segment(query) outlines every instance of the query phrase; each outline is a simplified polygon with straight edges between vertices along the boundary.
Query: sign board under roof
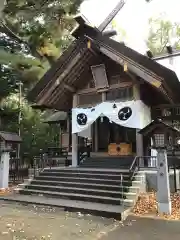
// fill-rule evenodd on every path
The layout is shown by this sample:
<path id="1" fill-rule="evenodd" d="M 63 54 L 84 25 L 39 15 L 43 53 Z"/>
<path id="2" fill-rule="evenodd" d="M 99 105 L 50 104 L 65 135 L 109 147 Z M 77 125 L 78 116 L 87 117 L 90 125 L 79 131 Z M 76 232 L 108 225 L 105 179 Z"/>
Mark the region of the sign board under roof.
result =
<path id="1" fill-rule="evenodd" d="M 0 141 L 3 141 L 11 143 L 18 143 L 22 142 L 22 140 L 20 136 L 18 134 L 9 132 L 1 131 L 0 132 Z"/>

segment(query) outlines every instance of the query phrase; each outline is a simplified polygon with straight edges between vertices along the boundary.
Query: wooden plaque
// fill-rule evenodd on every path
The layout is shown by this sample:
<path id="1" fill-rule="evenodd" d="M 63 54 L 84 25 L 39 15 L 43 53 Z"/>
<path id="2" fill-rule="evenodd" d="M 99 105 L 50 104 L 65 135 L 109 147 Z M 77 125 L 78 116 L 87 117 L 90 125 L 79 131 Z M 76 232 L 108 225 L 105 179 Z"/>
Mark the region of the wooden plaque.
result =
<path id="1" fill-rule="evenodd" d="M 118 144 L 114 143 L 110 143 L 112 144 L 109 144 L 108 149 L 108 154 L 112 156 L 125 156 L 132 155 L 132 144 L 122 143 Z"/>
<path id="2" fill-rule="evenodd" d="M 99 64 L 101 65 L 91 66 L 91 69 L 93 77 L 95 84 L 96 89 L 98 90 L 107 89 L 109 86 L 107 77 L 106 72 L 105 65 L 103 64 Z"/>

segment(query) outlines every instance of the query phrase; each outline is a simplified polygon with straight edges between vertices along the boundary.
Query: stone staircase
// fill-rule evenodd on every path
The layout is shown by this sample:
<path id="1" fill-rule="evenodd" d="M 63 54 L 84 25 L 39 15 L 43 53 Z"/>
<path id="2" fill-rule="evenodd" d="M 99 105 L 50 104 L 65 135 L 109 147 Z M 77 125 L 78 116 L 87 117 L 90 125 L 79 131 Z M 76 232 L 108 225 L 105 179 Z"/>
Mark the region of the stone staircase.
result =
<path id="1" fill-rule="evenodd" d="M 51 199 L 62 206 L 74 208 L 78 211 L 93 213 L 94 212 L 99 215 L 115 217 L 122 219 L 122 215 L 133 207 L 141 190 L 142 184 L 142 177 L 138 172 L 133 179 L 130 179 L 129 170 L 125 169 L 109 169 L 83 168 L 82 166 L 79 168 L 74 168 L 70 167 L 56 169 L 58 168 L 45 169 L 28 184 L 18 191 L 22 195 L 20 196 L 31 195 L 32 198 L 37 196 L 42 198 Z"/>
<path id="2" fill-rule="evenodd" d="M 95 156 L 91 157 L 89 157 L 84 159 L 84 161 L 81 161 L 80 166 L 80 167 L 87 168 L 96 168 L 113 169 L 129 169 L 134 159 L 134 156 Z"/>

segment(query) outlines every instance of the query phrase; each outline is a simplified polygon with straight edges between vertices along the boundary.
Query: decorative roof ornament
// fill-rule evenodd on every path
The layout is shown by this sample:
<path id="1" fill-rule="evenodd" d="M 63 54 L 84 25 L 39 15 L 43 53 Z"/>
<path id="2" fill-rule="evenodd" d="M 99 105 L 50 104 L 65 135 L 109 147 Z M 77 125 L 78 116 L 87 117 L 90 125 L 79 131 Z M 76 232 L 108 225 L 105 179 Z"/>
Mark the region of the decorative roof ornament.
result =
<path id="1" fill-rule="evenodd" d="M 72 35 L 76 38 L 80 37 L 79 36 L 80 28 L 85 25 L 91 26 L 97 33 L 100 32 L 105 36 L 110 37 L 115 36 L 117 34 L 115 30 L 112 30 L 104 31 L 106 28 L 111 22 L 121 9 L 122 9 L 126 2 L 126 0 L 120 0 L 113 10 L 112 11 L 105 19 L 97 28 L 90 23 L 85 16 L 80 14 L 80 15 L 75 16 L 75 18 L 74 18 L 79 25 L 79 27 L 75 29 L 72 33 Z M 87 47 L 90 48 L 88 43 Z"/>
<path id="2" fill-rule="evenodd" d="M 114 30 L 109 30 L 105 31 L 105 30 L 107 27 L 112 21 L 119 12 L 124 6 L 127 0 L 120 0 L 115 7 L 110 13 L 98 27 L 93 26 L 87 18 L 82 14 L 80 14 L 76 15 L 74 19 L 75 19 L 77 23 L 81 26 L 87 25 L 91 27 L 98 32 L 101 32 L 104 36 L 111 37 L 116 35 L 118 33 Z M 77 32 L 79 32 L 79 28 L 75 28 L 75 29 L 72 33 L 73 36 L 77 38 L 78 36 Z M 148 3 L 152 1 L 153 0 L 144 0 Z"/>

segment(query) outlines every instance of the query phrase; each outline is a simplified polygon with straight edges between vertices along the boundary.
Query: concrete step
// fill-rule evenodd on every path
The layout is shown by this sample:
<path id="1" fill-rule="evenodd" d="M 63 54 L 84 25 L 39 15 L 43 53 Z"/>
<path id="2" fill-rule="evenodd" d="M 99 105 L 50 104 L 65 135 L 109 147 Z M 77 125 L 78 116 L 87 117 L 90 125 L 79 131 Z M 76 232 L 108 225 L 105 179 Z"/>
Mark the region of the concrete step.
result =
<path id="1" fill-rule="evenodd" d="M 91 157 L 84 160 L 84 161 L 80 163 L 80 167 L 94 167 L 113 168 L 129 168 L 131 165 L 133 161 L 134 157 L 132 156 L 121 156 L 119 157 Z"/>
<path id="2" fill-rule="evenodd" d="M 92 162 L 96 163 L 97 162 L 112 163 L 128 163 L 128 164 L 132 162 L 132 159 L 123 159 L 125 160 L 119 159 L 105 159 L 101 158 L 103 159 L 86 159 L 82 162 Z"/>
<path id="3" fill-rule="evenodd" d="M 39 185 L 32 184 L 30 185 L 25 187 L 25 189 L 34 190 L 58 192 L 65 193 L 72 193 L 85 194 L 101 196 L 108 197 L 114 197 L 123 199 L 126 198 L 131 199 L 135 199 L 137 194 L 134 192 L 126 192 L 121 190 L 117 191 L 103 190 L 95 189 L 91 189 L 72 187 L 52 186 L 40 185 Z"/>
<path id="4" fill-rule="evenodd" d="M 87 157 L 85 161 L 90 162 L 91 160 L 92 162 L 95 161 L 99 162 L 97 161 L 112 162 L 117 162 L 115 161 L 123 162 L 127 162 L 129 163 L 133 161 L 134 157 L 135 156 L 115 156 L 103 157 L 105 156 L 99 157 L 94 157 L 92 156 L 88 158 Z"/>
<path id="5" fill-rule="evenodd" d="M 71 187 L 55 186 L 37 185 L 32 184 L 28 186 L 26 186 L 26 189 L 41 190 L 57 192 L 66 193 L 76 193 L 83 194 L 96 195 L 100 196 L 115 197 L 123 198 L 121 191 L 112 191 L 96 189 L 89 189 L 83 188 Z"/>
<path id="6" fill-rule="evenodd" d="M 90 165 L 88 166 L 83 166 L 81 167 L 92 168 L 93 167 L 97 169 L 102 169 L 100 168 L 104 167 L 104 169 L 108 169 L 111 167 L 109 166 L 105 166 L 97 165 L 99 166 L 94 165 Z M 118 166 L 111 166 L 112 170 L 113 168 L 116 169 L 121 168 Z"/>
<path id="7" fill-rule="evenodd" d="M 31 196 L 27 195 L 13 194 L 14 195 L 4 196 L 0 196 L 0 201 L 2 202 L 6 201 L 18 203 L 23 204 L 29 204 L 46 206 L 51 207 L 58 207 L 62 208 L 66 211 L 70 211 L 79 212 L 86 214 L 91 214 L 99 216 L 111 218 L 115 218 L 119 220 L 125 220 L 131 210 L 131 207 L 127 207 L 124 205 L 115 205 L 100 203 L 96 203 L 85 201 L 77 201 L 58 198 L 54 198 L 39 196 Z"/>
<path id="8" fill-rule="evenodd" d="M 125 164 L 129 164 L 133 162 L 132 161 L 131 159 L 129 160 L 130 159 L 126 160 L 128 159 L 122 161 L 121 159 L 109 159 L 111 160 L 107 159 L 108 160 L 104 159 L 96 159 L 98 160 L 94 159 L 83 159 L 85 160 L 81 162 L 85 163 L 86 162 L 96 163 L 100 162 L 98 163 L 120 163 L 121 165 Z"/>
<path id="9" fill-rule="evenodd" d="M 116 183 L 112 185 L 100 184 L 96 183 L 92 183 L 76 182 L 57 181 L 38 180 L 33 180 L 31 183 L 31 184 L 36 185 L 43 185 L 50 186 L 48 185 L 56 186 L 73 187 L 81 188 L 94 189 L 106 190 L 113 191 L 120 191 L 122 190 L 122 186 L 121 188 L 120 184 L 116 184 Z M 129 188 L 128 186 L 123 186 L 123 191 L 125 191 L 127 192 Z M 136 189 L 137 189 L 137 187 L 133 187 Z"/>
<path id="10" fill-rule="evenodd" d="M 117 166 L 119 170 L 120 169 L 129 169 L 131 165 L 132 164 L 124 163 L 123 164 L 119 162 L 102 162 L 104 161 L 100 162 L 101 161 L 97 162 L 88 162 L 85 161 L 79 164 L 81 165 L 78 167 L 86 167 L 97 166 L 101 166 L 103 168 L 113 168 Z"/>
<path id="11" fill-rule="evenodd" d="M 134 200 L 130 199 L 124 199 L 112 197 L 97 196 L 91 195 L 86 194 L 72 193 L 56 192 L 39 190 L 24 189 L 19 191 L 22 194 L 35 195 L 44 196 L 48 196 L 57 198 L 74 200 L 81 201 L 101 203 L 106 204 L 119 205 L 123 204 L 125 206 L 133 206 L 134 202 Z"/>
<path id="12" fill-rule="evenodd" d="M 113 185 L 115 184 L 120 185 L 121 181 L 116 179 L 115 180 L 109 179 L 103 179 L 93 178 L 73 177 L 67 177 L 57 176 L 59 177 L 48 175 L 50 176 L 39 175 L 41 176 L 36 177 L 35 180 L 54 181 L 63 181 L 81 183 L 89 183 L 109 185 Z M 125 186 L 131 186 L 132 182 L 128 180 L 125 180 L 121 183 Z"/>
<path id="13" fill-rule="evenodd" d="M 51 172 L 68 173 L 85 173 L 102 174 L 111 174 L 116 175 L 125 174 L 129 174 L 129 169 L 110 169 L 112 168 L 106 169 L 99 169 L 78 167 L 77 168 L 69 167 L 67 168 L 46 168 L 45 167 L 44 172 Z"/>
<path id="14" fill-rule="evenodd" d="M 124 166 L 122 167 L 121 165 L 115 164 L 101 164 L 97 163 L 99 164 L 87 163 L 86 164 L 82 164 L 78 167 L 82 168 L 80 167 L 86 168 L 84 167 L 89 168 L 97 168 L 101 169 L 102 168 L 107 169 L 111 168 L 112 169 L 120 169 L 124 168 L 125 169 L 129 168 L 129 165 L 128 167 Z"/>
<path id="15" fill-rule="evenodd" d="M 68 177 L 76 177 L 85 178 L 102 179 L 106 179 L 119 180 L 121 179 L 121 175 L 116 174 L 98 173 L 92 173 L 76 172 L 61 172 L 53 170 L 51 171 L 44 171 L 39 174 L 39 176 L 54 176 L 59 177 L 57 176 Z M 123 179 L 127 179 L 129 178 L 129 174 L 123 174 Z"/>

